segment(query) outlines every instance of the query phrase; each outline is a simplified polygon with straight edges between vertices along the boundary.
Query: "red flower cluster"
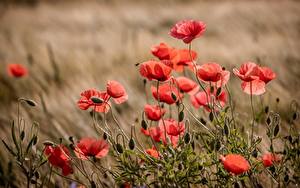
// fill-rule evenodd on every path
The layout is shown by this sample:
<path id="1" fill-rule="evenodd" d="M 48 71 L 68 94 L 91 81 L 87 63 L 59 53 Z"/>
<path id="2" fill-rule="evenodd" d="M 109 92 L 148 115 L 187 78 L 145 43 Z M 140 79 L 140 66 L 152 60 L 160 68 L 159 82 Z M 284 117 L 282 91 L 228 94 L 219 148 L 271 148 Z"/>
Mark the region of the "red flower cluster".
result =
<path id="1" fill-rule="evenodd" d="M 109 144 L 104 140 L 99 140 L 92 138 L 82 138 L 77 144 L 75 148 L 75 153 L 78 158 L 82 159 L 86 159 L 89 157 L 101 158 L 107 155 L 109 150 Z"/>
<path id="2" fill-rule="evenodd" d="M 47 157 L 48 155 L 48 159 L 49 163 L 55 167 L 61 168 L 62 172 L 63 175 L 66 176 L 73 173 L 73 170 L 71 164 L 69 152 L 67 148 L 68 147 L 66 147 L 62 145 L 57 145 L 59 146 L 46 146 L 45 150 L 44 152 Z"/>
<path id="3" fill-rule="evenodd" d="M 187 66 L 191 68 L 193 67 L 192 61 L 193 61 L 197 58 L 197 54 L 196 52 L 191 50 L 191 52 L 190 53 L 188 49 L 177 49 L 173 47 L 171 47 L 164 43 L 160 43 L 159 45 L 155 46 L 153 46 L 151 50 L 152 54 L 162 61 L 161 62 L 167 65 L 171 68 L 176 71 L 181 72 L 183 71 L 184 67 L 188 67 Z"/>
<path id="4" fill-rule="evenodd" d="M 223 85 L 227 84 L 228 81 L 230 76 L 230 72 L 223 69 L 219 64 L 212 62 L 208 63 L 207 63 L 200 66 L 197 66 L 197 75 L 199 79 L 205 82 L 208 82 L 217 83 L 217 87 L 221 87 Z"/>
<path id="5" fill-rule="evenodd" d="M 221 160 L 225 169 L 229 172 L 235 175 L 239 175 L 248 171 L 250 168 L 249 162 L 242 156 L 237 154 L 229 154 L 225 156 L 226 157 L 222 156 L 220 158 Z"/>
<path id="6" fill-rule="evenodd" d="M 165 120 L 160 120 L 158 124 L 158 126 L 149 128 L 150 129 L 146 130 L 142 128 L 141 131 L 143 133 L 147 136 L 150 136 L 154 141 L 158 142 L 162 142 L 163 144 L 167 144 L 169 139 L 174 147 L 176 147 L 179 139 L 179 136 L 183 136 L 183 135 L 185 131 L 185 124 L 182 122 L 177 122 L 176 120 L 172 119 L 167 119 Z M 165 136 L 166 134 L 167 138 Z"/>
<path id="7" fill-rule="evenodd" d="M 238 69 L 233 69 L 233 73 L 237 76 L 243 81 L 241 85 L 243 91 L 248 94 L 255 95 L 260 95 L 264 93 L 265 91 L 265 85 L 272 80 L 276 78 L 276 75 L 270 68 L 266 67 L 261 67 L 256 64 L 252 62 L 247 62 L 243 64 L 242 64 L 240 68 Z"/>
<path id="8" fill-rule="evenodd" d="M 189 94 L 189 95 L 193 95 L 197 93 L 199 89 L 199 85 L 197 83 L 190 79 L 186 77 L 182 76 L 181 77 L 177 77 L 175 80 L 176 83 L 181 92 L 183 92 Z"/>
<path id="9" fill-rule="evenodd" d="M 179 22 L 174 26 L 173 27 L 170 32 L 170 35 L 178 39 L 182 39 L 184 43 L 189 43 L 196 38 L 200 37 L 204 32 L 206 30 L 206 26 L 203 22 L 199 21 L 191 20 L 184 20 Z"/>
<path id="10" fill-rule="evenodd" d="M 97 112 L 101 112 L 106 113 L 109 111 L 109 105 L 110 107 L 109 99 L 112 97 L 116 104 L 120 104 L 124 102 L 128 99 L 128 96 L 124 88 L 121 84 L 116 81 L 108 81 L 107 86 L 107 90 L 105 91 L 98 91 L 94 89 L 90 89 L 85 91 L 81 93 L 81 97 L 77 103 L 79 108 L 83 110 L 86 110 L 91 107 Z"/>
<path id="11" fill-rule="evenodd" d="M 168 104 L 173 104 L 182 98 L 184 96 L 178 91 L 177 87 L 171 84 L 167 83 L 162 83 L 164 84 L 159 85 L 158 90 L 157 87 L 152 86 L 151 89 L 152 95 L 153 95 L 155 99 Z M 176 100 L 172 97 L 172 93 L 176 98 Z"/>
<path id="12" fill-rule="evenodd" d="M 169 80 L 172 69 L 168 66 L 161 62 L 157 61 L 149 61 L 142 63 L 140 66 L 140 74 L 144 77 L 151 81 L 152 80 L 164 81 Z"/>
<path id="13" fill-rule="evenodd" d="M 27 68 L 20 64 L 9 64 L 7 67 L 7 71 L 9 75 L 17 78 L 23 77 L 27 75 L 28 73 Z"/>

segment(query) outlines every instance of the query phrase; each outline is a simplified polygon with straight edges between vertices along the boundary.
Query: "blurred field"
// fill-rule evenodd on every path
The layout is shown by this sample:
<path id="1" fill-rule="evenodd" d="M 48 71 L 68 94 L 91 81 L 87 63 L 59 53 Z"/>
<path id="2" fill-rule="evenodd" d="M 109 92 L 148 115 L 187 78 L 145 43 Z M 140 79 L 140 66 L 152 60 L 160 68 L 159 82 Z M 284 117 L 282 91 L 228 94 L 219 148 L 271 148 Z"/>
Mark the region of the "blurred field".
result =
<path id="1" fill-rule="evenodd" d="M 239 66 L 243 61 L 252 60 L 264 65 L 270 66 L 277 74 L 278 78 L 268 85 L 268 91 L 264 98 L 265 103 L 269 102 L 273 104 L 277 96 L 281 99 L 279 110 L 287 108 L 291 99 L 300 99 L 300 2 L 294 1 L 187 1 L 187 3 L 172 1 L 161 3 L 157 1 L 152 2 L 116 1 L 109 3 L 97 1 L 55 1 L 55 3 L 43 2 L 34 7 L 13 5 L 1 6 L 0 11 L 0 118 L 1 138 L 5 138 L 10 128 L 9 121 L 16 115 L 16 98 L 21 97 L 33 98 L 41 105 L 36 109 L 21 108 L 26 119 L 39 121 L 41 129 L 41 140 L 74 135 L 79 138 L 83 136 L 97 136 L 91 125 L 91 120 L 88 112 L 79 110 L 76 105 L 81 91 L 91 88 L 105 89 L 106 80 L 111 79 L 117 80 L 124 84 L 129 94 L 128 104 L 122 105 L 117 110 L 121 115 L 121 122 L 128 127 L 141 115 L 142 108 L 145 103 L 142 81 L 134 64 L 153 58 L 149 51 L 151 46 L 163 41 L 177 47 L 186 47 L 182 42 L 171 38 L 168 34 L 170 27 L 180 19 L 199 19 L 207 23 L 207 31 L 203 37 L 194 42 L 193 47 L 199 54 L 199 63 L 209 61 L 216 61 L 231 70 L 235 66 Z M 243 109 L 239 115 L 247 114 L 250 110 L 248 96 L 242 93 L 239 86 L 240 81 L 232 76 L 230 84 L 237 107 Z M 6 73 L 6 63 L 23 63 L 31 70 L 27 78 L 18 80 L 8 77 Z M 41 97 L 45 100 L 46 112 L 42 108 Z M 260 103 L 259 97 L 256 102 Z"/>

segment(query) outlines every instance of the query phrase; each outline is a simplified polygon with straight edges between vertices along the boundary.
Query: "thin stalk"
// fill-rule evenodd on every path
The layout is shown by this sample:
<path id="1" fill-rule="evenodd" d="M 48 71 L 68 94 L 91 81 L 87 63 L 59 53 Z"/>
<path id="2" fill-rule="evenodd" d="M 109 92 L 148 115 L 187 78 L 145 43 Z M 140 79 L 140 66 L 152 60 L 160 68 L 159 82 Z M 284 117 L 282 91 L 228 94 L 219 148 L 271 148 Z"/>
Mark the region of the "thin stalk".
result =
<path id="1" fill-rule="evenodd" d="M 253 143 L 253 136 L 254 128 L 255 118 L 255 114 L 253 105 L 253 101 L 252 86 L 252 82 L 250 82 L 250 96 L 251 108 L 253 117 L 251 127 L 251 132 L 250 143 L 251 141 L 250 145 L 254 144 Z"/>

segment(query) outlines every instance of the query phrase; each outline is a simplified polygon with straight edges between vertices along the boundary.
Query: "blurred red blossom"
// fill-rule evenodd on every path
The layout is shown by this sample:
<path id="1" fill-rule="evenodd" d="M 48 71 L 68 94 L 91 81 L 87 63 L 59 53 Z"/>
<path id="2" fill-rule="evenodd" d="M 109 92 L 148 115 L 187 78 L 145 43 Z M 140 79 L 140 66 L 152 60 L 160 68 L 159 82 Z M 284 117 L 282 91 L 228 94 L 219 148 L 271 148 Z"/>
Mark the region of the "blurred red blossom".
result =
<path id="1" fill-rule="evenodd" d="M 239 69 L 235 68 L 233 69 L 233 73 L 237 76 L 242 80 L 246 82 L 252 81 L 259 78 L 258 76 L 259 72 L 259 68 L 258 65 L 252 62 L 245 62 L 247 63 L 242 64 L 240 68 Z"/>
<path id="2" fill-rule="evenodd" d="M 187 93 L 191 95 L 193 95 L 198 92 L 199 89 L 199 85 L 195 82 L 192 80 L 186 77 L 182 76 L 181 77 L 177 77 L 176 80 L 176 85 L 177 83 L 179 90 L 180 88 L 180 91 Z"/>
<path id="3" fill-rule="evenodd" d="M 151 81 L 152 80 L 165 81 L 169 79 L 171 74 L 172 68 L 168 66 L 161 62 L 157 61 L 150 60 L 150 61 L 143 62 L 140 66 L 140 74 L 144 77 Z"/>
<path id="4" fill-rule="evenodd" d="M 193 69 L 193 62 L 191 61 L 195 61 L 197 58 L 197 54 L 196 52 L 192 50 L 190 51 L 187 49 L 181 49 L 177 50 L 173 50 L 171 54 L 171 60 L 173 63 L 173 69 L 178 72 L 182 72 L 184 69 L 184 67 L 188 67 L 192 69 Z"/>
<path id="5" fill-rule="evenodd" d="M 175 86 L 169 83 L 162 83 L 158 88 L 158 90 L 157 91 L 157 87 L 151 86 L 151 90 L 152 94 L 157 101 L 159 97 L 159 101 L 162 102 L 169 104 L 174 104 L 178 100 L 182 98 L 182 95 Z M 172 96 L 172 92 L 176 99 L 175 101 L 173 97 Z"/>
<path id="6" fill-rule="evenodd" d="M 120 83 L 116 81 L 110 80 L 109 82 L 108 80 L 107 87 L 107 94 L 111 96 L 115 102 L 116 104 L 120 104 L 126 101 L 127 99 L 128 101 L 128 96 L 124 88 Z"/>
<path id="7" fill-rule="evenodd" d="M 102 112 L 107 113 L 109 109 L 109 103 L 108 101 L 110 97 L 106 92 L 101 92 L 94 89 L 90 89 L 81 93 L 81 97 L 77 103 L 78 107 L 83 110 L 86 110 L 91 107 L 97 112 Z"/>
<path id="8" fill-rule="evenodd" d="M 144 111 L 146 116 L 149 120 L 156 121 L 157 121 L 165 114 L 166 110 L 162 108 L 157 105 L 152 105 L 146 104 L 144 107 Z"/>
<path id="9" fill-rule="evenodd" d="M 171 54 L 174 49 L 175 48 L 173 48 L 169 46 L 165 43 L 164 44 L 163 42 L 158 45 L 153 46 L 151 49 L 152 54 L 161 60 L 170 60 L 171 58 Z"/>
<path id="10" fill-rule="evenodd" d="M 166 131 L 168 135 L 172 136 L 176 136 L 183 135 L 185 131 L 185 126 L 184 122 L 179 122 L 173 119 L 165 119 L 167 120 L 162 120 L 159 122 L 159 126 L 162 127 L 166 126 Z"/>
<path id="11" fill-rule="evenodd" d="M 159 153 L 153 145 L 152 148 L 146 150 L 146 153 L 155 158 L 159 158 Z"/>
<path id="12" fill-rule="evenodd" d="M 13 77 L 19 78 L 27 75 L 28 73 L 28 71 L 26 67 L 20 64 L 8 64 L 7 69 L 8 74 Z"/>
<path id="13" fill-rule="evenodd" d="M 271 153 L 268 153 L 264 154 L 262 158 L 262 162 L 265 167 L 269 167 L 273 165 L 275 163 L 280 161 L 281 159 L 280 155 Z"/>
<path id="14" fill-rule="evenodd" d="M 44 152 L 45 154 L 48 158 L 49 163 L 55 167 L 61 168 L 62 172 L 63 175 L 66 176 L 73 173 L 73 168 L 72 170 L 71 162 L 69 158 L 69 152 L 66 146 L 60 145 L 56 146 L 46 146 Z"/>
<path id="15" fill-rule="evenodd" d="M 170 31 L 170 35 L 178 39 L 182 39 L 184 43 L 189 43 L 196 38 L 200 37 L 204 32 L 206 28 L 206 26 L 203 21 L 188 20 L 185 20 L 178 22 L 172 27 Z"/>
<path id="16" fill-rule="evenodd" d="M 76 144 L 75 151 L 76 156 L 81 159 L 86 159 L 89 157 L 101 158 L 107 155 L 109 151 L 109 144 L 104 140 L 99 139 L 99 140 L 92 138 L 83 138 Z"/>
<path id="17" fill-rule="evenodd" d="M 225 156 L 226 157 L 222 156 L 220 158 L 221 160 L 225 169 L 229 172 L 234 174 L 235 175 L 239 175 L 246 172 L 250 169 L 250 165 L 248 161 L 242 156 L 238 154 L 229 154 Z"/>

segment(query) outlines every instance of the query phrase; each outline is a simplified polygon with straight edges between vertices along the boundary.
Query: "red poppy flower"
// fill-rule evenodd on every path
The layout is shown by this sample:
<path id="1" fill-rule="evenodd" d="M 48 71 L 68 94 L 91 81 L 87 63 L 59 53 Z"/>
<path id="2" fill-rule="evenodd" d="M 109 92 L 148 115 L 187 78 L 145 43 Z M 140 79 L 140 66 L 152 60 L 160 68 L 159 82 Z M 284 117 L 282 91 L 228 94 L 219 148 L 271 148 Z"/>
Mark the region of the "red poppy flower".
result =
<path id="1" fill-rule="evenodd" d="M 176 79 L 176 83 L 178 86 L 180 90 L 181 91 L 187 93 L 191 95 L 193 95 L 198 92 L 199 88 L 199 85 L 197 83 L 190 79 L 186 77 L 182 76 L 183 77 L 177 77 Z"/>
<path id="2" fill-rule="evenodd" d="M 177 136 L 181 135 L 182 136 L 184 134 L 185 130 L 185 126 L 184 122 L 179 122 L 173 119 L 165 119 L 167 120 L 162 120 L 159 122 L 159 126 L 162 127 L 166 126 L 166 131 L 168 135 L 173 136 Z"/>
<path id="3" fill-rule="evenodd" d="M 246 82 L 252 81 L 258 79 L 259 79 L 259 71 L 260 73 L 259 67 L 258 65 L 252 62 L 247 62 L 243 64 L 242 64 L 240 68 L 238 69 L 234 68 L 232 72 L 242 80 Z"/>
<path id="4" fill-rule="evenodd" d="M 241 86 L 243 91 L 248 94 L 251 95 L 251 94 L 254 95 L 260 95 L 264 93 L 265 93 L 266 89 L 265 91 L 265 82 L 261 80 L 257 79 L 249 82 L 242 82 Z"/>
<path id="5" fill-rule="evenodd" d="M 263 155 L 262 160 L 263 164 L 265 167 L 269 167 L 271 166 L 275 163 L 280 161 L 281 159 L 281 157 L 279 155 L 271 153 L 267 153 Z"/>
<path id="6" fill-rule="evenodd" d="M 147 149 L 146 152 L 146 153 L 155 158 L 159 158 L 159 153 L 153 145 L 151 149 Z"/>
<path id="7" fill-rule="evenodd" d="M 18 64 L 8 64 L 7 69 L 8 74 L 11 76 L 18 78 L 22 77 L 27 75 L 28 71 L 27 71 L 26 67 L 22 66 L 24 65 Z"/>
<path id="8" fill-rule="evenodd" d="M 73 168 L 72 170 L 71 162 L 69 158 L 69 153 L 68 148 L 62 145 L 58 145 L 60 146 L 47 146 L 46 145 L 44 153 L 48 158 L 49 163 L 55 167 L 61 168 L 62 172 L 63 175 L 66 176 L 73 173 Z"/>
<path id="9" fill-rule="evenodd" d="M 160 85 L 157 93 L 157 88 L 153 86 L 151 86 L 151 90 L 152 94 L 157 101 L 159 96 L 159 101 L 162 102 L 169 104 L 173 104 L 178 100 L 182 98 L 182 94 L 178 91 L 177 87 L 174 86 L 169 84 L 170 83 L 164 83 Z M 172 93 L 176 96 L 176 100 L 173 99 L 172 94 Z"/>
<path id="10" fill-rule="evenodd" d="M 108 143 L 104 140 L 99 140 L 92 138 L 82 138 L 77 144 L 75 148 L 75 153 L 78 158 L 83 159 L 87 159 L 88 157 L 92 157 L 101 158 L 107 155 L 109 151 L 109 147 Z"/>
<path id="11" fill-rule="evenodd" d="M 243 156 L 236 154 L 229 154 L 224 157 L 225 156 L 221 156 L 221 160 L 225 169 L 229 172 L 234 174 L 235 175 L 239 175 L 246 172 L 250 169 L 250 166 L 248 162 Z"/>
<path id="12" fill-rule="evenodd" d="M 142 128 L 141 127 L 141 131 L 144 135 L 148 136 L 152 136 L 151 137 L 154 141 L 158 142 L 162 141 L 162 142 L 166 143 L 166 140 L 164 136 L 164 128 L 159 126 L 155 126 L 157 127 L 152 127 L 147 130 L 146 130 Z"/>
<path id="13" fill-rule="evenodd" d="M 157 121 L 165 114 L 166 110 L 162 108 L 157 105 L 152 105 L 146 104 L 144 107 L 144 111 L 148 119 L 153 121 Z"/>
<path id="14" fill-rule="evenodd" d="M 212 92 L 211 94 L 210 89 L 206 89 L 207 95 L 206 94 L 203 90 L 203 92 L 199 92 L 191 97 L 191 99 L 190 99 L 193 106 L 198 109 L 199 107 L 204 106 L 207 111 L 210 111 L 210 108 L 208 107 L 208 103 L 211 103 L 211 99 L 213 96 L 216 108 L 218 106 L 224 107 L 227 101 L 227 93 L 223 90 L 217 97 L 216 94 L 216 89 L 213 94 Z M 217 110 L 217 108 L 214 109 Z"/>
<path id="15" fill-rule="evenodd" d="M 161 62 L 150 60 L 152 61 L 147 61 L 141 64 L 140 67 L 140 73 L 141 75 L 149 80 L 153 80 L 164 81 L 169 80 L 172 69 L 168 66 Z"/>
<path id="16" fill-rule="evenodd" d="M 174 48 L 170 47 L 166 44 L 164 43 L 159 43 L 161 44 L 152 47 L 151 50 L 152 54 L 161 60 L 169 60 L 171 59 L 170 56 L 172 50 L 174 50 Z"/>
<path id="17" fill-rule="evenodd" d="M 230 72 L 225 70 L 224 69 L 221 73 L 221 78 L 220 80 L 216 82 L 216 87 L 218 88 L 223 86 L 227 84 L 230 78 Z"/>
<path id="18" fill-rule="evenodd" d="M 224 75 L 222 68 L 219 64 L 215 63 L 207 63 L 197 67 L 197 76 L 202 80 L 206 82 L 217 82 L 221 80 L 222 78 L 223 73 Z"/>
<path id="19" fill-rule="evenodd" d="M 83 110 L 87 110 L 88 108 L 93 107 L 96 112 L 102 112 L 107 113 L 109 109 L 109 103 L 108 101 L 110 97 L 106 92 L 100 92 L 94 89 L 89 89 L 91 90 L 87 90 L 81 93 L 81 97 L 79 101 L 77 103 L 79 108 Z M 95 100 L 96 99 L 100 102 L 95 102 Z"/>
<path id="20" fill-rule="evenodd" d="M 263 81 L 266 84 L 272 80 L 276 78 L 276 74 L 272 71 L 273 70 L 267 67 L 259 67 L 259 79 Z"/>
<path id="21" fill-rule="evenodd" d="M 173 63 L 173 69 L 178 72 L 182 72 L 185 66 L 186 67 L 190 67 L 192 70 L 193 68 L 193 63 L 191 63 L 197 59 L 197 53 L 194 51 L 192 49 L 190 53 L 188 49 L 180 49 L 178 50 L 174 49 L 173 51 L 172 49 L 170 56 L 171 60 Z"/>
<path id="22" fill-rule="evenodd" d="M 111 96 L 115 102 L 116 104 L 120 104 L 124 102 L 128 99 L 128 96 L 124 88 L 119 82 L 115 81 L 108 81 L 107 86 L 107 94 Z"/>
<path id="23" fill-rule="evenodd" d="M 182 39 L 184 43 L 189 43 L 194 39 L 200 37 L 204 32 L 206 28 L 206 26 L 203 22 L 199 21 L 191 20 L 184 20 L 177 23 L 173 27 L 170 32 L 170 35 L 178 39 Z"/>

